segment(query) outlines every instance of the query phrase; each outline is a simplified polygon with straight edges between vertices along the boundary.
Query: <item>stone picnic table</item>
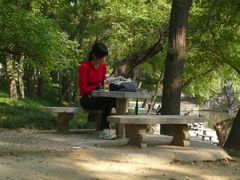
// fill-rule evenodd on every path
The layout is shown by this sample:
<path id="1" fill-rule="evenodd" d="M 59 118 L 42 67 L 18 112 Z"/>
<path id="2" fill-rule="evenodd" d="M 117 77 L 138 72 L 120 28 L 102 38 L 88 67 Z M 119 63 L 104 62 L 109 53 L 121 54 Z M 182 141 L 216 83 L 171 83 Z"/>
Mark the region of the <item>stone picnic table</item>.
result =
<path id="1" fill-rule="evenodd" d="M 92 91 L 91 95 L 95 97 L 105 97 L 116 98 L 116 111 L 117 115 L 125 115 L 127 111 L 128 101 L 130 99 L 146 99 L 150 98 L 150 95 L 148 93 L 144 92 L 136 92 L 118 91 L 103 91 L 96 90 Z M 120 138 L 126 137 L 124 127 L 122 124 L 118 124 L 117 129 L 117 136 Z"/>

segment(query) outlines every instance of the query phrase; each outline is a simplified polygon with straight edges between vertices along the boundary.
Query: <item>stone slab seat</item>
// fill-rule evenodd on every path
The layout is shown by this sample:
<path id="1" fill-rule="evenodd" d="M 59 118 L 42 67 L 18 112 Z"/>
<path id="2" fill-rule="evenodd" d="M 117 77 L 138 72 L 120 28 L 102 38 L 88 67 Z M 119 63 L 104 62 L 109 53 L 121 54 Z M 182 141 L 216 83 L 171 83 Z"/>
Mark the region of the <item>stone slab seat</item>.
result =
<path id="1" fill-rule="evenodd" d="M 203 135 L 199 134 L 196 136 L 202 137 L 202 140 L 205 140 L 205 138 L 208 138 L 211 144 L 212 142 L 212 140 L 213 136 L 211 135 Z"/>
<path id="2" fill-rule="evenodd" d="M 49 112 L 58 113 L 57 126 L 57 131 L 61 133 L 65 133 L 69 132 L 69 121 L 73 118 L 74 114 L 75 113 L 82 112 L 90 114 L 97 116 L 97 115 L 101 114 L 101 110 L 90 110 L 84 109 L 81 107 L 44 107 L 40 109 L 42 110 L 40 111 L 45 112 Z M 97 130 L 100 123 L 99 121 L 98 123 L 99 117 L 98 120 L 96 118 L 97 124 Z"/>
<path id="3" fill-rule="evenodd" d="M 125 138 L 126 133 L 129 138 L 129 140 L 128 144 L 132 144 L 137 145 L 141 147 L 147 147 L 146 125 L 149 124 L 169 124 L 173 125 L 173 138 L 171 143 L 172 145 L 183 146 L 190 146 L 190 136 L 188 131 L 189 129 L 187 124 L 190 123 L 202 122 L 206 120 L 202 117 L 194 116 L 172 115 L 114 115 L 108 117 L 108 122 L 113 123 L 121 124 L 124 126 L 124 130 L 125 132 L 123 136 L 118 138 Z"/>

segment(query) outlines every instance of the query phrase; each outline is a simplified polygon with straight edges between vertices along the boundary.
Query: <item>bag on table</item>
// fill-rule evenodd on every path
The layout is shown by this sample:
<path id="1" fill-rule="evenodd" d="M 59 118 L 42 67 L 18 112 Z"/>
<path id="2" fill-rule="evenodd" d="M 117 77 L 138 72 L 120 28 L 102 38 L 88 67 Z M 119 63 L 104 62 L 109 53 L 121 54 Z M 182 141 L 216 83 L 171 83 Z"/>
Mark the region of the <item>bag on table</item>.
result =
<path id="1" fill-rule="evenodd" d="M 121 91 L 136 92 L 136 87 L 135 82 L 134 82 L 130 79 L 126 79 L 120 76 L 119 77 L 115 77 L 107 79 L 110 81 L 110 85 L 109 90 L 112 91 Z"/>

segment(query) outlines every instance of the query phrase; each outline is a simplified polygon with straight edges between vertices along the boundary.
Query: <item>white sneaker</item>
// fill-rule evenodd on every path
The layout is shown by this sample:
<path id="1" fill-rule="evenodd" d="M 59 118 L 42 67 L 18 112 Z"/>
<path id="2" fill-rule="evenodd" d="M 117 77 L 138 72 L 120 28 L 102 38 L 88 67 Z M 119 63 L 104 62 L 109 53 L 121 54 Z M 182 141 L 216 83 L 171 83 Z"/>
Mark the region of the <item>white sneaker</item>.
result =
<path id="1" fill-rule="evenodd" d="M 106 132 L 105 133 L 106 130 L 105 129 L 99 132 L 99 138 L 103 138 L 103 137 Z"/>
<path id="2" fill-rule="evenodd" d="M 104 129 L 103 131 L 100 131 L 99 137 L 107 140 L 112 140 L 116 139 L 117 136 L 114 134 L 112 130 L 108 129 Z"/>

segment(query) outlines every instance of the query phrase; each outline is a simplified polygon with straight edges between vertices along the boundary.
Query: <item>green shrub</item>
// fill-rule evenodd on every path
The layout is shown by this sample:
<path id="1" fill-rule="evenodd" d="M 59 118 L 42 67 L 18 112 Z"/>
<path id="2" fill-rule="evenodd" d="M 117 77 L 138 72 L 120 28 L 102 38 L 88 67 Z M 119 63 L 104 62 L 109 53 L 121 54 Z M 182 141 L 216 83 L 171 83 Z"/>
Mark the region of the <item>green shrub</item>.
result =
<path id="1" fill-rule="evenodd" d="M 0 91 L 1 96 L 0 101 L 0 127 L 9 128 L 26 128 L 47 129 L 51 129 L 56 128 L 56 117 L 52 114 L 48 113 L 44 113 L 40 111 L 40 108 L 44 106 L 42 103 L 28 99 L 24 99 L 16 101 L 11 101 L 8 97 L 7 93 Z"/>
<path id="2" fill-rule="evenodd" d="M 240 148 L 233 148 L 229 149 L 231 148 L 227 148 L 225 149 L 229 155 L 237 158 L 240 158 Z"/>
<path id="3" fill-rule="evenodd" d="M 7 128 L 23 128 L 46 129 L 56 129 L 57 124 L 56 120 L 58 115 L 54 113 L 47 113 L 41 112 L 41 108 L 45 106 L 55 106 L 57 103 L 57 93 L 56 88 L 54 89 L 47 88 L 46 94 L 45 95 L 46 97 L 39 100 L 27 98 L 23 99 L 19 99 L 18 101 L 13 101 L 9 99 L 6 88 L 4 90 L 2 85 L 0 91 L 0 127 Z M 75 113 L 73 120 L 70 121 L 70 128 L 95 128 L 96 124 L 95 122 L 87 122 L 87 113 Z M 78 104 L 74 105 L 77 106 Z"/>
<path id="4" fill-rule="evenodd" d="M 28 128 L 47 129 L 51 129 L 56 128 L 56 117 L 53 115 L 48 113 L 44 113 L 40 111 L 40 108 L 33 107 L 33 105 L 31 108 L 31 104 L 26 105 L 24 104 L 18 103 L 20 104 L 13 103 L 15 104 L 6 104 L 0 107 L 0 111 L 2 115 L 3 117 L 5 117 L 0 119 L 0 125 L 1 127 L 10 128 Z"/>
<path id="5" fill-rule="evenodd" d="M 92 129 L 96 128 L 96 122 L 89 122 L 87 121 L 88 117 L 88 114 L 86 113 L 75 113 L 74 117 L 72 121 L 70 121 L 69 126 L 72 129 Z"/>

